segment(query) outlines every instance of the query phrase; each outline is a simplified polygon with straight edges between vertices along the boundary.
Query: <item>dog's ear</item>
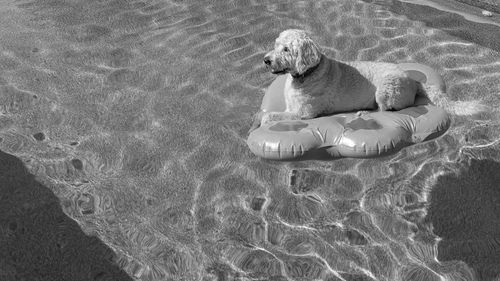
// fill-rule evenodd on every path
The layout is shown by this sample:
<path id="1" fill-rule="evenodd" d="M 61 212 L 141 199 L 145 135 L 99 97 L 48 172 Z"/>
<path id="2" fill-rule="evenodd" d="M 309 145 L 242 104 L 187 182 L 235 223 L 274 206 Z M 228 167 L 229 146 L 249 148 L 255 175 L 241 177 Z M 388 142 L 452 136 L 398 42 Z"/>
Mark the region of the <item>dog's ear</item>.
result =
<path id="1" fill-rule="evenodd" d="M 308 37 L 296 40 L 295 44 L 296 54 L 295 69 L 298 75 L 302 74 L 310 68 L 318 64 L 320 60 L 321 56 L 321 52 L 320 48 L 313 40 Z"/>

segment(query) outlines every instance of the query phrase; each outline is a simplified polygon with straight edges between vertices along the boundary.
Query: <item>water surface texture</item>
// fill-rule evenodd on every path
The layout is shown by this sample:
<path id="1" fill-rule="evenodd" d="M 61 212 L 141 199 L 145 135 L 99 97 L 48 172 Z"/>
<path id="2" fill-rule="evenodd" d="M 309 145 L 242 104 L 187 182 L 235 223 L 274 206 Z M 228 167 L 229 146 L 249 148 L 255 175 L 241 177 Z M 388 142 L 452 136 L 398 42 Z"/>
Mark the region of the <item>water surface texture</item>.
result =
<path id="1" fill-rule="evenodd" d="M 445 30 L 432 28 L 424 21 L 398 14 L 384 1 L 365 2 L 348 0 L 294 1 L 272 0 L 157 0 L 145 1 L 123 0 L 0 0 L 0 150 L 17 158 L 21 177 L 29 177 L 32 190 L 23 183 L 14 186 L 15 172 L 3 173 L 0 200 L 17 201 L 1 214 L 0 243 L 0 280 L 69 280 L 54 274 L 63 268 L 74 275 L 70 280 L 128 280 L 183 280 L 500 280 L 498 218 L 492 219 L 500 210 L 498 194 L 500 78 L 500 55 L 494 46 Z M 342 60 L 363 60 L 424 63 L 433 67 L 445 78 L 449 100 L 480 101 L 491 107 L 486 113 L 468 117 L 453 116 L 453 125 L 444 137 L 404 149 L 395 155 L 374 159 L 340 159 L 332 161 L 276 162 L 262 160 L 251 154 L 245 142 L 252 115 L 258 110 L 265 90 L 275 77 L 266 71 L 261 60 L 281 31 L 288 28 L 308 29 L 329 56 Z M 65 241 L 77 241 L 89 247 L 65 245 Z M 101 262 L 86 258 L 97 252 Z"/>

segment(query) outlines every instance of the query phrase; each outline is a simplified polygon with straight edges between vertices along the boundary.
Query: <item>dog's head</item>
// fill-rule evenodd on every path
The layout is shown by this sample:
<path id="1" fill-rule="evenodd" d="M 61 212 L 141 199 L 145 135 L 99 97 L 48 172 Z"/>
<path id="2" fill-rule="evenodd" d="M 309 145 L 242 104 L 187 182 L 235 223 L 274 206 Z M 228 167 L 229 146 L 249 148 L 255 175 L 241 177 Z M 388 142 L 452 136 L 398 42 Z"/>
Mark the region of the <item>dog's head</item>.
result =
<path id="1" fill-rule="evenodd" d="M 320 62 L 321 56 L 321 49 L 308 35 L 305 31 L 296 29 L 291 29 L 281 32 L 276 40 L 274 50 L 266 54 L 263 61 L 273 74 L 278 74 L 289 73 L 295 76 L 301 75 L 309 69 L 315 66 Z"/>

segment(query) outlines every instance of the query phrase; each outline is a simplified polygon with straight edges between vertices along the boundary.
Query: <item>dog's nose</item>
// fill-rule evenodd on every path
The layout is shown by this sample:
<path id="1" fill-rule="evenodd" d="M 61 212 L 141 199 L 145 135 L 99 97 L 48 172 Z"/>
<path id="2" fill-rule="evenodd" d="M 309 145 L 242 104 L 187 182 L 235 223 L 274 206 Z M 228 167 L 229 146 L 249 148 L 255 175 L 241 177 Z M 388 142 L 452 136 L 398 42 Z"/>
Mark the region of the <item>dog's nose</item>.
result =
<path id="1" fill-rule="evenodd" d="M 266 65 L 270 65 L 271 63 L 271 61 L 269 57 L 267 56 L 264 57 L 264 62 Z"/>

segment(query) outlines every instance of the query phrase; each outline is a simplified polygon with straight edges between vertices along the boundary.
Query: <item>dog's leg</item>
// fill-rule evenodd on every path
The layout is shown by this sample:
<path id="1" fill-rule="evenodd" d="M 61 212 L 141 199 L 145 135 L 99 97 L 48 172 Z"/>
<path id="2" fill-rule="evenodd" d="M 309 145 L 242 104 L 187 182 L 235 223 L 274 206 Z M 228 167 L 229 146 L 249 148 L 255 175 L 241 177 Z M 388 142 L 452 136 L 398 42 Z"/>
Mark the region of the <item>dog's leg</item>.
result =
<path id="1" fill-rule="evenodd" d="M 377 89 L 375 94 L 375 98 L 377 105 L 377 111 L 385 111 L 389 110 L 389 101 L 391 94 L 385 89 Z"/>
<path id="2" fill-rule="evenodd" d="M 360 117 L 364 115 L 366 115 L 374 111 L 362 110 L 361 111 L 357 111 L 356 113 L 356 117 Z"/>
<path id="3" fill-rule="evenodd" d="M 266 112 L 260 111 L 256 113 L 255 113 L 253 117 L 253 121 L 248 133 L 249 134 L 253 131 L 261 126 L 274 121 L 293 120 L 299 120 L 301 119 L 299 115 L 294 113 L 282 112 Z"/>
<path id="4" fill-rule="evenodd" d="M 418 89 L 418 85 L 412 80 L 408 78 L 402 76 L 397 73 L 395 74 L 388 74 L 380 84 L 376 91 L 375 96 L 376 102 L 378 106 L 378 111 L 384 111 L 399 110 L 413 105 L 415 101 L 415 96 Z"/>
<path id="5" fill-rule="evenodd" d="M 263 114 L 261 121 L 261 125 L 267 124 L 267 123 L 275 121 L 292 120 L 300 120 L 301 118 L 298 114 L 294 113 L 284 112 L 267 112 Z"/>

